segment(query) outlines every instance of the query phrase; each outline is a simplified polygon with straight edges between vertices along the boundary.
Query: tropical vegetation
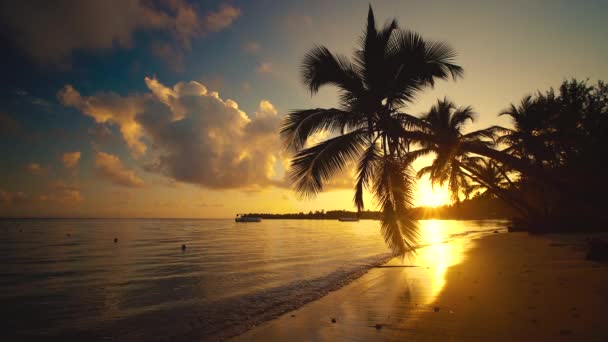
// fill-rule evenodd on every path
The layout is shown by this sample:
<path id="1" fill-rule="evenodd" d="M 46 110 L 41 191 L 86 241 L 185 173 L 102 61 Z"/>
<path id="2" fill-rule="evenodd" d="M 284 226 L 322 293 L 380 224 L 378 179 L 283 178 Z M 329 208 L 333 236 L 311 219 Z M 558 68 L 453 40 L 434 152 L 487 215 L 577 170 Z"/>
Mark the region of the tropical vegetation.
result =
<path id="1" fill-rule="evenodd" d="M 296 110 L 288 114 L 281 129 L 286 148 L 293 153 L 289 175 L 296 192 L 307 198 L 315 197 L 332 178 L 350 168 L 356 168 L 354 203 L 359 213 L 364 210 L 364 195 L 367 189 L 373 195 L 381 214 L 381 231 L 389 247 L 398 255 L 415 249 L 418 235 L 418 225 L 410 211 L 416 178 L 427 175 L 433 183 L 448 186 L 455 203 L 476 193 L 501 199 L 515 210 L 519 218 L 531 222 L 539 222 L 560 212 L 566 202 L 589 203 L 587 195 L 602 177 L 599 169 L 605 160 L 604 140 L 607 135 L 608 89 L 602 82 L 594 86 L 574 80 L 564 82 L 557 93 L 553 90 L 526 97 L 517 105 L 512 105 L 499 114 L 509 116 L 513 122 L 512 128 L 493 126 L 485 129 L 467 132 L 466 124 L 473 121 L 477 115 L 471 106 L 460 107 L 446 98 L 437 101 L 428 112 L 418 116 L 407 112 L 408 107 L 420 93 L 441 80 L 457 79 L 463 76 L 463 69 L 456 62 L 457 52 L 444 42 L 426 40 L 418 33 L 401 29 L 395 19 L 379 29 L 370 5 L 366 29 L 352 58 L 335 54 L 323 46 L 314 47 L 304 58 L 301 68 L 302 81 L 313 95 L 323 86 L 335 86 L 339 93 L 339 107 Z M 433 156 L 432 162 L 415 173 L 411 164 L 423 156 Z M 329 138 L 311 146 L 311 137 L 325 133 Z M 581 185 L 581 177 L 586 178 L 585 184 Z"/>

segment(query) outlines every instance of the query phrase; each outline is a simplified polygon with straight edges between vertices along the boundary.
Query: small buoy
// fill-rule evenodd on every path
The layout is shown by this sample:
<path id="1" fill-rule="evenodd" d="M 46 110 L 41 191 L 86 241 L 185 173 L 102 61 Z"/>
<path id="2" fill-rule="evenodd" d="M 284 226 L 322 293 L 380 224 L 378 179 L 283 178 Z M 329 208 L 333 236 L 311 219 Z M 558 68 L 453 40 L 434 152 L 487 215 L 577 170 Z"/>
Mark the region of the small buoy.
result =
<path id="1" fill-rule="evenodd" d="M 382 324 L 376 324 L 375 326 L 376 330 L 380 330 L 383 326 Z"/>
<path id="2" fill-rule="evenodd" d="M 67 237 L 71 237 L 71 234 L 69 233 L 66 234 Z"/>
<path id="3" fill-rule="evenodd" d="M 114 238 L 114 243 L 117 243 L 118 241 L 118 239 L 116 238 Z"/>
<path id="4" fill-rule="evenodd" d="M 295 317 L 295 314 L 292 314 L 291 317 Z"/>
<path id="5" fill-rule="evenodd" d="M 440 310 L 440 308 L 439 307 L 435 307 L 433 308 L 434 312 L 439 312 Z"/>
<path id="6" fill-rule="evenodd" d="M 331 321 L 332 323 L 336 323 L 336 319 L 334 318 L 332 318 Z"/>
<path id="7" fill-rule="evenodd" d="M 181 247 L 182 251 L 185 251 L 186 250 L 186 246 L 184 243 Z"/>

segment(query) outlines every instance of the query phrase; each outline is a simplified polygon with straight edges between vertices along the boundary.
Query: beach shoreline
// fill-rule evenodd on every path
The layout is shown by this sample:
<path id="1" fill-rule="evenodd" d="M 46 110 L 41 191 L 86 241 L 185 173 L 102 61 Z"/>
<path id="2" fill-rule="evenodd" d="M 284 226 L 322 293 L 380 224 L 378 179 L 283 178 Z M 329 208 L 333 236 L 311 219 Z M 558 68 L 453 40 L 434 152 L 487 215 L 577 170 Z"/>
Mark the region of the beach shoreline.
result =
<path id="1" fill-rule="evenodd" d="M 608 264 L 585 261 L 584 235 L 529 235 L 525 233 L 500 233 L 473 240 L 471 244 L 462 248 L 463 258 L 448 266 L 437 263 L 420 264 L 418 268 L 398 267 L 374 268 L 342 288 L 235 337 L 234 341 L 325 340 L 404 340 L 427 341 L 447 340 L 462 341 L 480 340 L 505 341 L 517 340 L 528 341 L 563 340 L 605 341 L 608 337 L 608 329 L 603 319 L 608 302 Z M 400 260 L 393 259 L 385 265 L 400 265 Z M 437 261 L 442 259 L 441 250 L 434 250 Z"/>

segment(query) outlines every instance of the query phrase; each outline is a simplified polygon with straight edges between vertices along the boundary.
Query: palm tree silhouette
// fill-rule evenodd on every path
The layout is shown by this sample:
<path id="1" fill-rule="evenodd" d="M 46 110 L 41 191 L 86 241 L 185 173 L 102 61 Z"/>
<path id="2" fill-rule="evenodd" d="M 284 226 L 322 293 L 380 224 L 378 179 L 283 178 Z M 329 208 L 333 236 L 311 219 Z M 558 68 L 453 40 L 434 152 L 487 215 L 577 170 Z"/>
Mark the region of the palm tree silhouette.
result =
<path id="1" fill-rule="evenodd" d="M 511 117 L 514 129 L 503 128 L 501 136 L 497 140 L 498 143 L 507 145 L 508 147 L 505 151 L 538 166 L 542 166 L 542 162 L 550 158 L 551 153 L 544 143 L 545 139 L 543 131 L 547 126 L 547 113 L 538 99 L 535 99 L 531 96 L 525 96 L 518 105 L 511 104 L 508 108 L 502 111 L 499 116 L 506 115 Z"/>
<path id="2" fill-rule="evenodd" d="M 408 162 L 412 162 L 416 159 L 433 153 L 436 157 L 430 165 L 422 168 L 418 173 L 418 178 L 428 174 L 432 183 L 442 185 L 447 182 L 453 201 L 458 201 L 462 188 L 466 186 L 470 175 L 463 171 L 463 162 L 469 159 L 469 146 L 491 147 L 495 138 L 495 127 L 479 130 L 464 134 L 463 129 L 467 121 L 473 122 L 476 114 L 470 106 L 460 108 L 446 98 L 433 105 L 429 112 L 418 119 L 414 118 L 409 118 L 412 127 L 416 129 L 410 134 L 414 135 L 411 140 L 416 141 L 421 145 L 420 149 L 408 153 Z"/>
<path id="3" fill-rule="evenodd" d="M 370 5 L 366 30 L 361 40 L 360 48 L 351 60 L 344 56 L 332 54 L 327 47 L 316 46 L 304 58 L 301 69 L 301 78 L 313 95 L 324 85 L 334 85 L 339 89 L 340 108 L 297 110 L 288 114 L 281 129 L 286 147 L 295 153 L 289 172 L 290 178 L 297 192 L 305 197 L 313 197 L 323 190 L 324 183 L 353 164 L 357 168 L 354 202 L 359 212 L 364 209 L 364 189 L 371 190 L 382 211 L 381 231 L 386 242 L 395 253 L 402 254 L 413 249 L 418 236 L 417 222 L 409 216 L 407 210 L 412 205 L 414 174 L 406 161 L 411 138 L 416 139 L 407 128 L 416 123 L 412 116 L 401 111 L 423 90 L 434 85 L 437 80 L 462 77 L 463 69 L 454 63 L 456 52 L 444 42 L 427 41 L 417 33 L 400 29 L 395 19 L 380 29 L 376 27 L 373 11 Z M 329 132 L 332 137 L 313 146 L 305 145 L 310 137 L 321 132 Z"/>

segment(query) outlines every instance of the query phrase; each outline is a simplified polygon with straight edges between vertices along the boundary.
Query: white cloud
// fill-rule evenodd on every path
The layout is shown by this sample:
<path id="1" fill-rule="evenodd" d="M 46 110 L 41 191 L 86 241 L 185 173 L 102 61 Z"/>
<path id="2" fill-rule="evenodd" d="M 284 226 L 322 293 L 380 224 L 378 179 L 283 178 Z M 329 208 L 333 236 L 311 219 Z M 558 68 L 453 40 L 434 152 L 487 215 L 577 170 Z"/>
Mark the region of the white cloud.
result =
<path id="1" fill-rule="evenodd" d="M 98 122 L 109 122 L 118 124 L 130 149 L 141 156 L 148 150 L 147 158 L 154 160 L 146 165 L 147 170 L 163 174 L 180 182 L 195 184 L 210 188 L 249 188 L 273 185 L 283 186 L 284 182 L 278 181 L 275 172 L 277 161 L 281 161 L 281 145 L 278 132 L 280 118 L 273 104 L 266 100 L 261 101 L 256 112 L 249 116 L 241 110 L 235 101 L 221 98 L 218 93 L 209 91 L 206 86 L 198 82 L 180 82 L 171 87 L 165 86 L 156 79 L 148 77 L 144 80 L 151 93 L 130 95 L 122 97 L 114 93 L 99 93 L 85 98 L 70 86 L 66 86 L 58 95 L 65 105 L 74 106 Z M 125 134 L 125 127 L 133 129 L 137 134 Z M 143 141 L 149 142 L 147 147 Z"/>
<path id="2" fill-rule="evenodd" d="M 114 183 L 114 184 L 129 187 L 141 187 L 144 185 L 144 181 L 132 170 L 125 167 L 117 156 L 102 152 L 96 152 L 95 162 L 96 168 L 100 176 Z"/>
<path id="3" fill-rule="evenodd" d="M 138 116 L 138 121 L 149 135 L 155 146 L 158 158 L 152 169 L 165 174 L 179 181 L 197 184 L 210 188 L 235 188 L 273 185 L 274 168 L 280 148 L 278 133 L 279 118 L 273 105 L 268 101 L 262 101 L 258 110 L 251 118 L 241 111 L 235 101 L 221 98 L 217 92 L 208 92 L 206 87 L 198 82 L 178 83 L 172 88 L 166 87 L 153 78 L 146 78 L 146 82 L 158 101 L 148 102 L 144 112 Z"/>

